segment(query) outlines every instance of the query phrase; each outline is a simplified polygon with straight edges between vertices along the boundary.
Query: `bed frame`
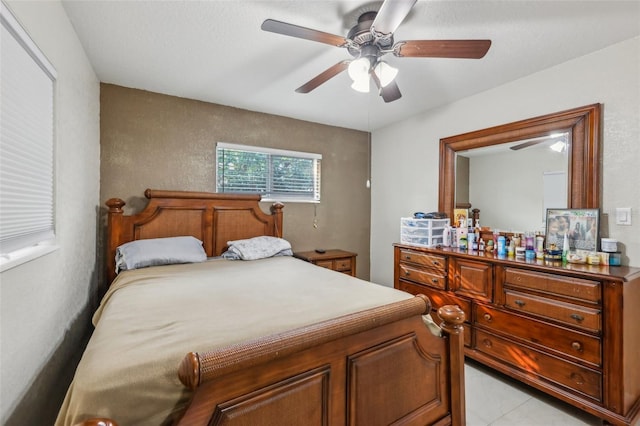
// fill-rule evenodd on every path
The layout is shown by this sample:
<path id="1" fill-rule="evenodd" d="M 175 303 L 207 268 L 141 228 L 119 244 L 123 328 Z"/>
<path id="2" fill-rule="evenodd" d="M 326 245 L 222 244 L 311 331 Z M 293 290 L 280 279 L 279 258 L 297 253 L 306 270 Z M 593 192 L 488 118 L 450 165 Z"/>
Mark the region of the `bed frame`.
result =
<path id="1" fill-rule="evenodd" d="M 422 315 L 430 313 L 431 305 L 427 296 L 417 296 L 410 299 L 206 353 L 188 353 L 176 371 L 182 383 L 193 392 L 191 403 L 178 423 L 188 425 L 422 425 L 465 425 L 463 329 L 464 314 L 458 306 L 446 306 L 440 309 L 442 336 L 435 336 L 425 325 Z M 115 276 L 114 259 L 116 248 L 121 244 L 138 239 L 190 235 L 202 240 L 208 256 L 220 255 L 226 248 L 227 241 L 263 235 L 282 236 L 282 204 L 273 204 L 270 216 L 261 210 L 258 196 L 147 190 L 148 205 L 142 212 L 128 216 L 123 215 L 124 200 L 108 199 L 107 278 L 110 283 Z M 91 419 L 85 425 L 116 424 L 117 419 Z"/>

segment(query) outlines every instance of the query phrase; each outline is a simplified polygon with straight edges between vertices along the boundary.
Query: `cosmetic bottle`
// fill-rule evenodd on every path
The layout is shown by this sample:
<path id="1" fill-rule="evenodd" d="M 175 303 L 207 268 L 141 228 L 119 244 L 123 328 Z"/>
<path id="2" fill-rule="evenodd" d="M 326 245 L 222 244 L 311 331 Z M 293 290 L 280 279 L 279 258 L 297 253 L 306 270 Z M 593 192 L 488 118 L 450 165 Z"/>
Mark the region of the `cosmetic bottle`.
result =
<path id="1" fill-rule="evenodd" d="M 443 231 L 443 244 L 441 244 L 445 247 L 450 247 L 451 245 L 451 230 L 449 225 L 446 225 Z"/>
<path id="2" fill-rule="evenodd" d="M 569 251 L 569 241 L 567 233 L 565 231 L 563 242 L 562 255 L 562 259 L 563 263 L 566 263 L 567 262 L 567 258 Z"/>
<path id="3" fill-rule="evenodd" d="M 506 254 L 506 240 L 504 236 L 499 236 L 497 239 L 497 247 L 498 255 L 501 256 L 505 256 Z"/>
<path id="4" fill-rule="evenodd" d="M 468 250 L 471 251 L 477 251 L 478 247 L 475 232 L 469 232 L 467 236 L 467 240 Z"/>
<path id="5" fill-rule="evenodd" d="M 543 252 L 544 250 L 544 236 L 540 235 L 537 235 L 536 238 L 536 251 L 539 252 Z"/>
<path id="6" fill-rule="evenodd" d="M 467 250 L 467 242 L 468 228 L 461 222 L 460 226 L 457 229 L 458 249 L 463 250 Z"/>
<path id="7" fill-rule="evenodd" d="M 525 238 L 525 246 L 526 250 L 530 250 L 533 251 L 534 249 L 534 238 L 533 233 L 529 232 L 527 232 Z"/>

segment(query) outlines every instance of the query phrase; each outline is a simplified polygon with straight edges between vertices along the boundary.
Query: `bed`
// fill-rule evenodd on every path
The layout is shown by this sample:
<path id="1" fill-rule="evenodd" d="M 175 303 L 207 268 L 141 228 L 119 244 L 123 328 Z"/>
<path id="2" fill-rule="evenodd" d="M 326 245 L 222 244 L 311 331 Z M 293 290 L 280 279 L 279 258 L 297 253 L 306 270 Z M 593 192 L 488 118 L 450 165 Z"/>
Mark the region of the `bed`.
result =
<path id="1" fill-rule="evenodd" d="M 260 196 L 147 190 L 148 205 L 139 213 L 125 216 L 123 199 L 108 199 L 107 276 L 110 286 L 94 316 L 95 329 L 59 413 L 57 425 L 135 424 L 234 425 L 465 425 L 462 322 L 465 314 L 456 306 L 445 306 L 438 311 L 440 326 L 430 321 L 431 306 L 427 297 L 411 295 L 307 263 L 289 255 L 267 255 L 250 260 L 229 260 L 227 255 L 247 241 L 283 242 L 283 204 L 273 204 L 270 215 L 260 209 Z M 152 241 L 173 242 L 181 238 L 196 239 L 204 252 L 204 260 L 186 263 L 167 262 L 116 272 L 115 260 L 128 245 Z"/>

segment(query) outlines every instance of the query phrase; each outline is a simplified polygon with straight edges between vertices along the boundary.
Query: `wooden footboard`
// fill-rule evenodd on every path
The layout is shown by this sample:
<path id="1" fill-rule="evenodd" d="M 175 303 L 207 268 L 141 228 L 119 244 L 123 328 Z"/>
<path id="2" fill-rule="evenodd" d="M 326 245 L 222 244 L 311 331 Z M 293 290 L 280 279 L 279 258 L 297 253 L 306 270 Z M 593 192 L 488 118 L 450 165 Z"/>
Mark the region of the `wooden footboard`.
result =
<path id="1" fill-rule="evenodd" d="M 443 337 L 434 336 L 424 324 L 422 315 L 429 312 L 430 303 L 426 297 L 419 296 L 412 299 L 369 310 L 212 352 L 187 354 L 181 365 L 179 376 L 184 385 L 195 391 L 191 402 L 180 423 L 187 425 L 367 425 L 465 425 L 465 419 L 462 324 L 465 314 L 456 306 L 445 306 L 438 312 L 443 320 Z"/>
<path id="2" fill-rule="evenodd" d="M 319 425 L 411 425 L 464 426 L 465 422 L 463 331 L 464 313 L 458 306 L 447 305 L 437 310 L 441 320 L 441 336 L 437 336 L 426 326 L 423 315 L 430 311 L 430 303 L 427 297 L 420 295 L 414 298 L 237 345 L 210 352 L 187 354 L 179 367 L 179 376 L 184 385 L 193 391 L 192 398 L 178 425 L 276 425 L 280 426 Z M 103 418 L 84 421 L 82 426 L 117 426 L 117 422 Z"/>

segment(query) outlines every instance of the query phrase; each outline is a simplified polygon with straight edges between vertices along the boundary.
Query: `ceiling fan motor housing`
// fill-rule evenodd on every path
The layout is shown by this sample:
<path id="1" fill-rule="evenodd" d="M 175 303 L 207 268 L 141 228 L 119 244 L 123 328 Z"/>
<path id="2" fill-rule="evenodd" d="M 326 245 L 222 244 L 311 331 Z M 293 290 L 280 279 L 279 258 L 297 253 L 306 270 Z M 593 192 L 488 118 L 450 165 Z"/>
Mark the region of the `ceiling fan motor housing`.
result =
<path id="1" fill-rule="evenodd" d="M 376 38 L 371 30 L 371 27 L 377 15 L 375 11 L 362 13 L 358 19 L 358 23 L 348 32 L 347 39 L 352 40 L 359 48 L 348 46 L 347 49 L 352 56 L 357 57 L 369 57 L 372 62 L 380 55 L 380 50 L 387 49 L 393 45 L 393 35 L 383 38 Z"/>

